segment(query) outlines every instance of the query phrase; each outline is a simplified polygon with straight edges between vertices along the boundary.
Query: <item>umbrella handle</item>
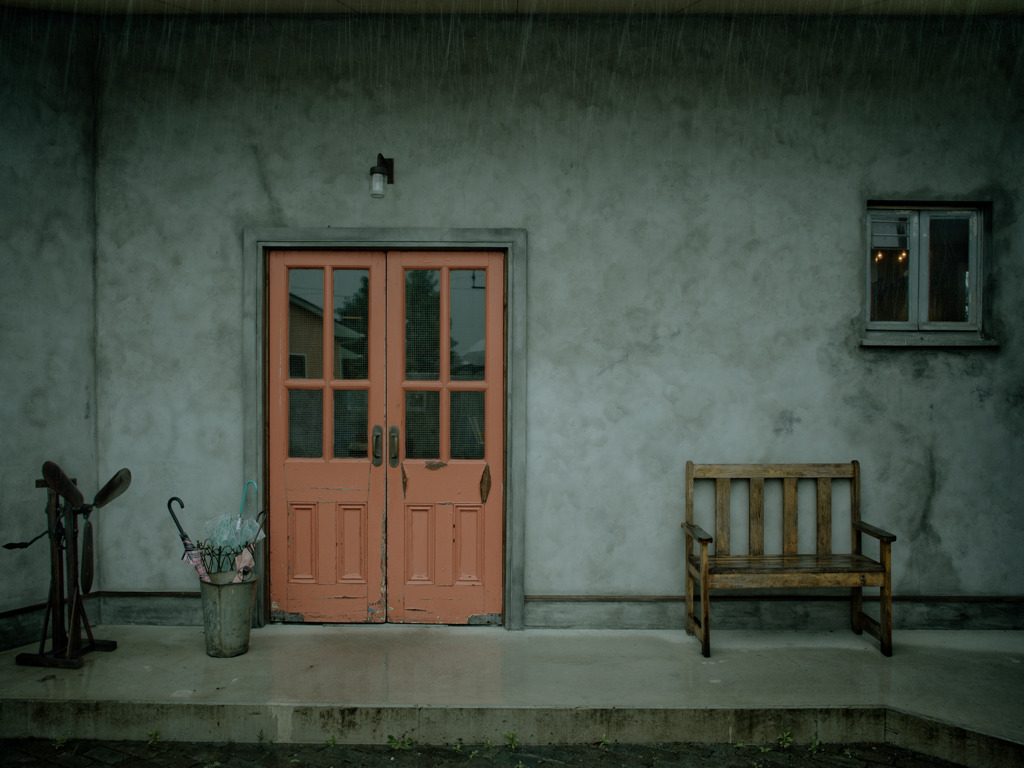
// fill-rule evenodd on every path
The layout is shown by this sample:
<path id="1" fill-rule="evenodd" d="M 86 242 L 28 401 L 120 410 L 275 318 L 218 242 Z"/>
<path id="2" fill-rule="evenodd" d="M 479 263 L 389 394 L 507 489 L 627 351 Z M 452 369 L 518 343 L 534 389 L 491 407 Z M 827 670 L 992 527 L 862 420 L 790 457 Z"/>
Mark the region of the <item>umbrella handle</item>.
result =
<path id="1" fill-rule="evenodd" d="M 177 502 L 180 508 L 183 509 L 185 505 L 181 499 L 177 497 L 171 497 L 167 503 L 167 508 L 179 531 L 180 536 L 184 542 L 187 537 L 187 535 L 183 529 L 172 507 L 172 502 Z"/>
<path id="2" fill-rule="evenodd" d="M 256 482 L 252 480 L 246 481 L 243 491 L 243 495 L 240 507 L 239 514 L 239 518 L 241 518 L 244 510 L 245 503 L 247 496 L 248 487 L 251 485 L 254 487 L 254 492 L 258 494 L 258 488 Z"/>

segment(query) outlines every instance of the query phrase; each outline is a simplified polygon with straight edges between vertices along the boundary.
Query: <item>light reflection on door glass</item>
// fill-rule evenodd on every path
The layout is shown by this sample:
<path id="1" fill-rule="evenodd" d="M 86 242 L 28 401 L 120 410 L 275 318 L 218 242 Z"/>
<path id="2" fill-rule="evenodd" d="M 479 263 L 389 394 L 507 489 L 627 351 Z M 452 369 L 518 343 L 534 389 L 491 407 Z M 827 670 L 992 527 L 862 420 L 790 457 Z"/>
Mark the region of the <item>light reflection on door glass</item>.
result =
<path id="1" fill-rule="evenodd" d="M 440 375 L 440 270 L 407 270 L 405 285 L 405 332 L 406 380 L 437 381 Z"/>
<path id="2" fill-rule="evenodd" d="M 450 275 L 450 327 L 451 331 L 450 360 L 451 380 L 480 381 L 485 380 L 486 326 L 485 310 L 486 288 L 486 270 L 451 270 Z"/>
<path id="3" fill-rule="evenodd" d="M 364 269 L 335 269 L 333 274 L 334 350 L 334 378 L 341 380 L 363 380 L 367 378 L 368 364 L 368 347 L 367 340 L 369 317 L 369 271 Z"/>
<path id="4" fill-rule="evenodd" d="M 440 430 L 439 391 L 407 391 L 405 406 L 405 457 L 411 459 L 440 459 L 439 434 Z"/>
<path id="5" fill-rule="evenodd" d="M 484 415 L 485 393 L 481 391 L 456 391 L 451 393 L 450 423 L 451 459 L 484 459 Z"/>
<path id="6" fill-rule="evenodd" d="M 319 458 L 323 456 L 323 390 L 292 390 L 288 391 L 289 403 L 288 425 L 289 429 L 289 457 L 298 458 Z"/>
<path id="7" fill-rule="evenodd" d="M 368 436 L 368 396 L 366 390 L 334 390 L 334 449 L 333 454 L 335 458 L 365 458 L 368 454 L 367 444 Z"/>
<path id="8" fill-rule="evenodd" d="M 289 274 L 289 305 L 288 320 L 289 342 L 289 379 L 319 379 L 323 377 L 323 329 L 324 271 L 317 269 L 290 269 Z"/>

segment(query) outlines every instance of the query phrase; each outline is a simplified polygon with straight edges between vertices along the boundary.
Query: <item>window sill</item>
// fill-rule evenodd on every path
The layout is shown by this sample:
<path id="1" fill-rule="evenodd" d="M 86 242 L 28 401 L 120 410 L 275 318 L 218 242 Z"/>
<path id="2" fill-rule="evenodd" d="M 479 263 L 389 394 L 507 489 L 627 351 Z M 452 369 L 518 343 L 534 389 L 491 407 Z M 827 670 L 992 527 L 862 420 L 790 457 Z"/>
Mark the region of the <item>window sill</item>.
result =
<path id="1" fill-rule="evenodd" d="M 996 340 L 982 337 L 972 333 L 942 332 L 905 332 L 865 331 L 860 341 L 861 347 L 889 347 L 898 348 L 931 347 L 980 348 L 997 348 L 1000 344 Z"/>

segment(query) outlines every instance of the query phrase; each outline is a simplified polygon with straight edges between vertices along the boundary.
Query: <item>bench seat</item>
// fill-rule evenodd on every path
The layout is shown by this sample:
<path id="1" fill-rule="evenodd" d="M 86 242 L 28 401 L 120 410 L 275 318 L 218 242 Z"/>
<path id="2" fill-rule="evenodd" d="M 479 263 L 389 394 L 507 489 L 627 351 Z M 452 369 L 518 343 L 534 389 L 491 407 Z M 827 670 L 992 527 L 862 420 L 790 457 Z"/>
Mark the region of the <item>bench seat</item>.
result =
<path id="1" fill-rule="evenodd" d="M 751 556 L 747 555 L 709 556 L 709 588 L 745 588 L 882 587 L 886 571 L 879 562 L 862 555 L 806 555 L 769 555 Z M 700 569 L 700 555 L 691 555 L 689 560 L 691 568 Z"/>

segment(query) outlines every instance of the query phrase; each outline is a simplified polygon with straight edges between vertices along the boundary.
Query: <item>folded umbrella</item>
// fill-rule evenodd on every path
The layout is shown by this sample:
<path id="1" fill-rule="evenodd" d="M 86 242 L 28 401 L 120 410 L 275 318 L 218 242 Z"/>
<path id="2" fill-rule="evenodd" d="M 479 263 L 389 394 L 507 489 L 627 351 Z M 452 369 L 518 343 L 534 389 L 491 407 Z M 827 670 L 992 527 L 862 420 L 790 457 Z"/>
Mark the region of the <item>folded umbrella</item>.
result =
<path id="1" fill-rule="evenodd" d="M 248 543 L 243 547 L 241 552 L 236 556 L 234 561 L 236 573 L 231 583 L 240 583 L 249 576 L 255 563 L 253 545 L 252 543 Z"/>
<path id="2" fill-rule="evenodd" d="M 180 536 L 184 549 L 184 553 L 182 559 L 194 567 L 201 581 L 209 583 L 210 579 L 208 575 L 200 553 L 198 549 L 189 538 L 180 523 L 172 508 L 172 502 L 178 502 L 180 508 L 184 509 L 184 503 L 179 497 L 173 497 L 168 500 L 167 507 L 179 531 Z"/>

